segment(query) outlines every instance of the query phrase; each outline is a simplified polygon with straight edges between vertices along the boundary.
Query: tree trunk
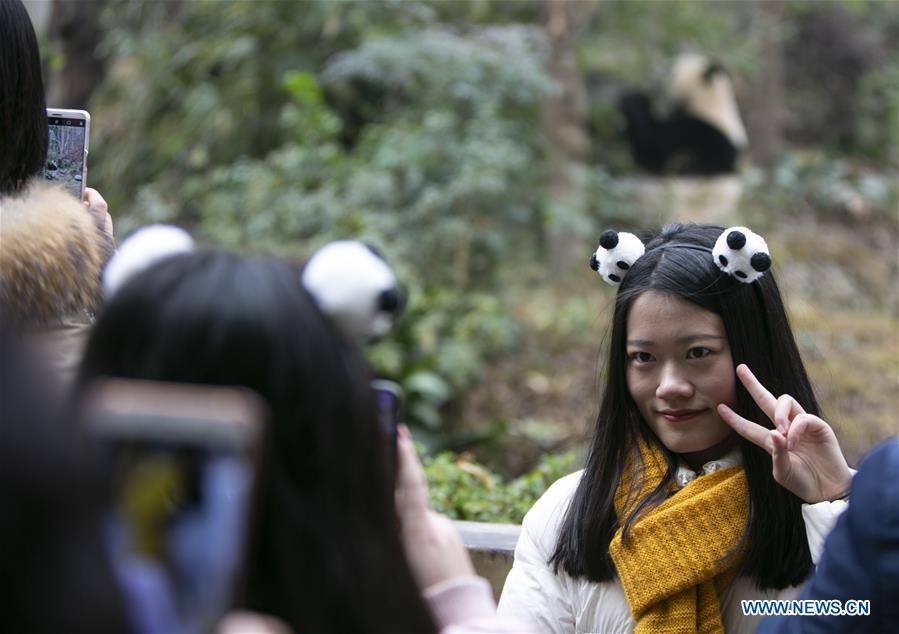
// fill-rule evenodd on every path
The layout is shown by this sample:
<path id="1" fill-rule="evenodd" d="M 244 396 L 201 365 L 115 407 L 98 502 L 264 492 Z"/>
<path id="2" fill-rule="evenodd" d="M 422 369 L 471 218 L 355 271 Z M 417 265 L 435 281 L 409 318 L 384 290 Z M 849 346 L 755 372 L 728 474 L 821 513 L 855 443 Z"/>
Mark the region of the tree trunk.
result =
<path id="1" fill-rule="evenodd" d="M 783 54 L 784 20 L 780 3 L 757 0 L 745 6 L 749 13 L 749 28 L 753 31 L 764 34 L 760 63 L 750 81 L 745 111 L 748 115 L 747 122 L 750 155 L 755 162 L 767 169 L 772 168 L 783 153 L 783 128 L 785 111 L 783 77 Z"/>
<path id="2" fill-rule="evenodd" d="M 92 94 L 105 77 L 106 63 L 97 50 L 105 35 L 100 22 L 100 14 L 107 0 L 54 0 L 47 32 L 47 41 L 52 55 L 49 72 L 44 76 L 47 87 L 47 103 L 48 107 L 85 109 Z"/>
<path id="3" fill-rule="evenodd" d="M 548 73 L 557 85 L 557 91 L 545 98 L 542 106 L 540 123 L 548 157 L 549 172 L 548 185 L 550 197 L 541 227 L 541 242 L 544 246 L 544 255 L 556 271 L 562 267 L 578 238 L 565 228 L 566 223 L 562 214 L 585 213 L 577 201 L 579 194 L 573 172 L 587 155 L 589 143 L 586 127 L 587 102 L 585 88 L 577 67 L 574 46 L 576 25 L 583 22 L 586 12 L 592 10 L 592 4 L 567 0 L 543 0 L 543 21 L 549 44 Z"/>

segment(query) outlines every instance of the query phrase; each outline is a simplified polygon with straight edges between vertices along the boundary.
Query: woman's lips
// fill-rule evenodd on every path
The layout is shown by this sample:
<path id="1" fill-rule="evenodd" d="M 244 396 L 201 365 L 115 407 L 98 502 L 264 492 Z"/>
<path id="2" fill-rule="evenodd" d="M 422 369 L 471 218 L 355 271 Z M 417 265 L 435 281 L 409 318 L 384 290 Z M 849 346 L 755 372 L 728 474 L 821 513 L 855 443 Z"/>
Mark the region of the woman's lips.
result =
<path id="1" fill-rule="evenodd" d="M 660 411 L 659 414 L 669 422 L 682 422 L 693 419 L 706 411 L 705 409 L 699 409 L 697 410 L 670 410 Z"/>

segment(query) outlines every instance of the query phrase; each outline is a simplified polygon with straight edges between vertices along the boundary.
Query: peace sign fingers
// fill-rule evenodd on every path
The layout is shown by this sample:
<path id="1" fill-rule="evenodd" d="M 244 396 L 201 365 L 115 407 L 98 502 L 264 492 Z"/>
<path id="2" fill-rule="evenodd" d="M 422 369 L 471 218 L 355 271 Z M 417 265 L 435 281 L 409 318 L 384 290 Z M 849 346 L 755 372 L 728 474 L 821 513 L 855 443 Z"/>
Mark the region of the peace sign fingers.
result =
<path id="1" fill-rule="evenodd" d="M 744 364 L 736 368 L 736 374 L 760 409 L 777 427 L 773 430 L 742 417 L 725 404 L 718 404 L 717 411 L 722 420 L 739 434 L 771 455 L 774 480 L 807 502 L 814 502 L 833 499 L 847 490 L 851 475 L 832 429 L 828 424 L 817 416 L 806 413 L 796 399 L 786 394 L 776 398 L 765 388 Z"/>
<path id="2" fill-rule="evenodd" d="M 792 420 L 799 414 L 806 413 L 801 405 L 791 396 L 785 394 L 777 398 L 761 384 L 746 364 L 740 364 L 736 370 L 736 374 L 750 395 L 760 408 L 775 425 L 778 431 L 785 435 L 788 433 Z"/>
<path id="3" fill-rule="evenodd" d="M 741 436 L 770 453 L 774 450 L 770 436 L 770 430 L 741 416 L 735 412 L 725 404 L 718 404 L 717 411 L 722 420 L 730 426 Z"/>
<path id="4" fill-rule="evenodd" d="M 795 398 L 785 393 L 777 399 L 775 406 L 773 418 L 769 416 L 774 423 L 777 430 L 786 435 L 791 431 L 792 424 L 799 414 L 805 414 L 804 410 Z"/>
<path id="5" fill-rule="evenodd" d="M 770 419 L 774 419 L 777 400 L 758 380 L 755 376 L 745 364 L 739 364 L 736 369 L 736 374 L 750 395 L 762 410 Z"/>

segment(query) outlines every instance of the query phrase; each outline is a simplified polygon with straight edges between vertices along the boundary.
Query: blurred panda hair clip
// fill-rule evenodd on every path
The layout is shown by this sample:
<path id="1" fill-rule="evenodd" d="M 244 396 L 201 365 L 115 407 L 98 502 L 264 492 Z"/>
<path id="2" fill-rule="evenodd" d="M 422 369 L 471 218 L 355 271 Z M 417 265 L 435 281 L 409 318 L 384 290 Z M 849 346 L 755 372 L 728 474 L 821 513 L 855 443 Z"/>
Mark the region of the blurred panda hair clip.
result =
<path id="1" fill-rule="evenodd" d="M 170 257 L 195 250 L 194 240 L 186 231 L 173 225 L 153 224 L 138 229 L 121 243 L 105 267 L 102 276 L 103 296 L 108 300 L 130 279 L 159 262 Z"/>
<path id="2" fill-rule="evenodd" d="M 770 252 L 766 242 L 761 236 L 742 226 L 736 226 L 724 230 L 716 241 L 711 253 L 715 263 L 721 271 L 744 283 L 751 283 L 760 278 L 771 266 Z M 590 267 L 600 275 L 604 281 L 614 286 L 619 285 L 635 261 L 645 253 L 645 246 L 635 234 L 605 230 L 600 237 L 599 245 L 590 258 Z"/>
<path id="3" fill-rule="evenodd" d="M 361 343 L 378 340 L 389 333 L 396 319 L 402 310 L 404 302 L 394 273 L 378 250 L 366 243 L 354 240 L 341 240 L 326 244 L 313 254 L 304 267 L 301 276 L 302 284 L 314 299 L 323 313 L 327 315 L 351 338 Z"/>

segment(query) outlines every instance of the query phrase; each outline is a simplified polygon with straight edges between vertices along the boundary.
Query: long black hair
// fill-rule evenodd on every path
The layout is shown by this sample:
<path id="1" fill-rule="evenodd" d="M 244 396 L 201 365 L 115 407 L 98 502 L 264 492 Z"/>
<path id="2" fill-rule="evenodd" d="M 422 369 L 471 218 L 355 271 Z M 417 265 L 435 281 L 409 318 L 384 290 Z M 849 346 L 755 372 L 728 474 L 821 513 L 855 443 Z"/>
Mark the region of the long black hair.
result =
<path id="1" fill-rule="evenodd" d="M 22 632 L 126 632 L 130 630 L 124 599 L 109 558 L 104 537 L 103 520 L 108 501 L 95 447 L 65 413 L 61 389 L 51 380 L 55 377 L 37 364 L 33 350 L 28 350 L 21 338 L 0 326 L 0 527 L 0 558 L 7 573 L 0 576 L 0 611 L 3 615 L 3 630 Z"/>
<path id="2" fill-rule="evenodd" d="M 619 526 L 628 527 L 638 513 L 661 502 L 676 473 L 677 456 L 668 451 L 655 437 L 643 419 L 628 390 L 626 378 L 626 325 L 630 307 L 639 295 L 650 290 L 672 294 L 685 299 L 722 317 L 734 365 L 746 363 L 764 386 L 776 394 L 790 393 L 811 413 L 818 414 L 818 404 L 798 351 L 775 278 L 770 271 L 752 284 L 744 284 L 720 272 L 712 260 L 711 249 L 723 229 L 715 226 L 670 224 L 646 243 L 646 253 L 633 264 L 618 289 L 611 328 L 604 391 L 583 475 L 563 521 L 555 550 L 550 560 L 557 572 L 560 567 L 571 575 L 599 582 L 614 579 L 614 566 L 609 553 L 609 544 Z M 771 458 L 764 450 L 741 438 L 739 445 L 749 490 L 749 518 L 743 537 L 744 556 L 741 573 L 752 578 L 760 588 L 780 589 L 800 583 L 811 570 L 811 558 L 801 511 L 802 501 L 773 480 Z M 613 498 L 629 458 L 635 454 L 639 437 L 661 449 L 669 467 L 662 483 L 626 518 L 617 517 Z M 772 424 L 737 380 L 735 412 L 770 429 Z"/>
<path id="3" fill-rule="evenodd" d="M 368 370 L 358 350 L 323 316 L 301 284 L 298 271 L 287 263 L 267 258 L 247 258 L 222 252 L 202 252 L 171 257 L 130 279 L 106 305 L 89 340 L 79 379 L 81 384 L 99 375 L 190 383 L 247 386 L 268 400 L 271 424 L 256 528 L 246 566 L 245 595 L 239 606 L 279 617 L 296 632 L 429 632 L 437 629 L 412 577 L 399 537 L 394 498 L 394 475 L 389 462 L 388 446 L 378 426 Z"/>
<path id="4" fill-rule="evenodd" d="M 30 178 L 40 173 L 46 162 L 49 138 L 40 56 L 36 36 L 28 14 L 21 0 L 0 0 L 0 195 L 14 195 L 22 189 Z"/>

